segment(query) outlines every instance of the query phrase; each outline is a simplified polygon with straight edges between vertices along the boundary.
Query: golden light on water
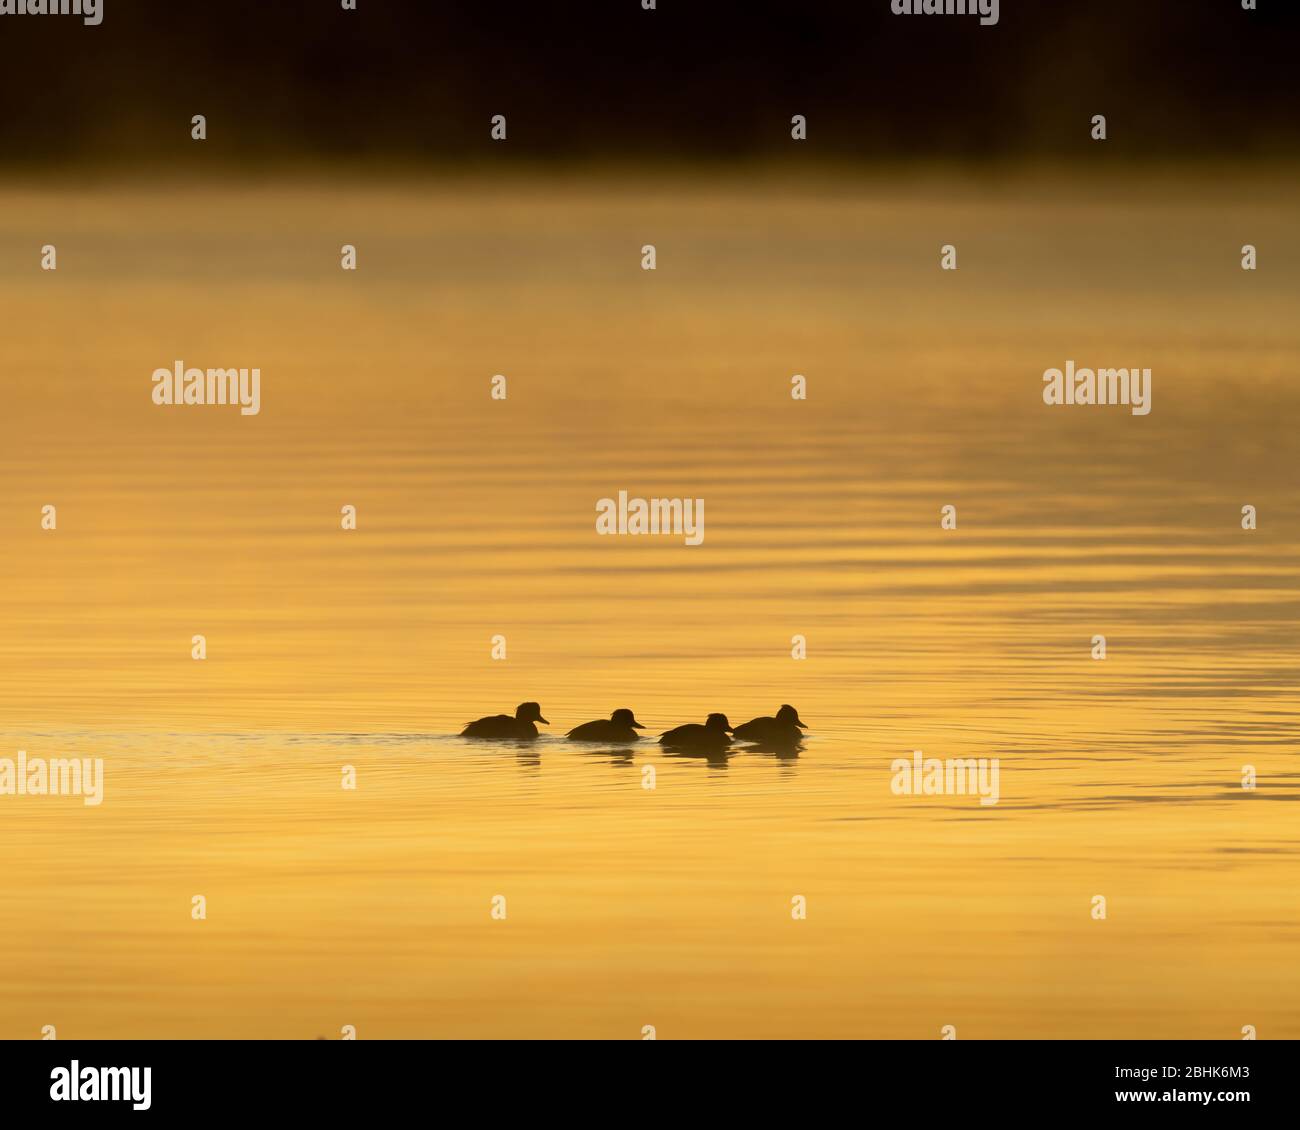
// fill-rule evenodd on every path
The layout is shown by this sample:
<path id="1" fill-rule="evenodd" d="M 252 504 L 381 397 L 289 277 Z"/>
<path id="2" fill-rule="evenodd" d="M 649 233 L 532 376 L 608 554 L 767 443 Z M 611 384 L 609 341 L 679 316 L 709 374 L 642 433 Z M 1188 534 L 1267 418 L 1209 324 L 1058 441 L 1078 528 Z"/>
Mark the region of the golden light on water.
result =
<path id="1" fill-rule="evenodd" d="M 0 424 L 0 738 L 6 751 L 105 758 L 105 803 L 5 798 L 0 819 L 6 873 L 0 907 L 0 1036 L 203 1037 L 444 1036 L 736 1036 L 968 1037 L 1238 1037 L 1242 1024 L 1296 1038 L 1296 720 L 1300 510 L 1294 443 L 1299 227 L 1284 175 L 1197 189 L 1147 173 L 1116 186 L 1027 176 L 993 184 L 941 174 L 913 181 L 523 179 L 316 186 L 8 191 L 0 208 L 0 366 L 9 374 Z M 650 740 L 623 754 L 564 743 L 569 727 L 627 705 L 656 733 L 719 709 L 736 721 L 796 703 L 812 735 L 801 757 L 672 758 Z M 1040 374 L 1067 362 L 1152 368 L 1153 412 L 1045 407 Z M 705 543 L 597 536 L 595 501 L 619 492 L 707 499 Z M 891 794 L 889 763 L 914 751 L 1001 760 L 1001 803 Z M 262 411 L 153 405 L 149 374 L 175 363 L 262 368 Z M 479 748 L 454 737 L 465 721 L 536 699 L 552 724 L 534 748 Z M 45 241 L 60 244 L 60 270 L 42 276 L 18 265 Z M 1243 241 L 1270 248 L 1256 274 L 1238 269 Z M 337 270 L 344 242 L 360 249 L 356 275 Z M 960 248 L 959 271 L 937 270 L 946 243 Z M 658 270 L 638 269 L 644 243 L 657 245 Z M 807 375 L 808 401 L 789 399 L 794 373 Z M 508 400 L 489 398 L 492 375 L 507 375 Z M 357 767 L 358 790 L 339 788 L 341 766 Z M 1094 895 L 1107 896 L 1108 920 L 1089 920 Z M 58 531 L 39 528 L 45 504 L 57 505 Z M 193 895 L 208 898 L 208 921 L 190 919 Z M 357 531 L 340 530 L 342 506 L 357 507 Z"/>

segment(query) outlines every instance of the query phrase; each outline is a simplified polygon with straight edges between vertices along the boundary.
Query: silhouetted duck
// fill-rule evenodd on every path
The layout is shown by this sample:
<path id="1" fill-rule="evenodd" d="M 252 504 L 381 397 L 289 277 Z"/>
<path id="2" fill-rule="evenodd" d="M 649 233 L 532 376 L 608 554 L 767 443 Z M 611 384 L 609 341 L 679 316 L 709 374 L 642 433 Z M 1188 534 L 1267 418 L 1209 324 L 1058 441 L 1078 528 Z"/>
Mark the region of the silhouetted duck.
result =
<path id="1" fill-rule="evenodd" d="M 636 721 L 632 709 L 616 709 L 609 719 L 592 721 L 578 726 L 568 733 L 568 738 L 575 741 L 608 742 L 627 742 L 640 740 L 636 730 L 645 728 Z"/>
<path id="2" fill-rule="evenodd" d="M 534 722 L 550 723 L 541 715 L 539 703 L 526 702 L 519 705 L 513 717 L 503 714 L 481 718 L 468 724 L 460 736 L 499 740 L 533 740 L 539 736 Z"/>
<path id="3" fill-rule="evenodd" d="M 770 744 L 795 744 L 803 738 L 801 730 L 807 727 L 800 721 L 796 709 L 789 705 L 781 705 L 775 717 L 767 716 L 756 718 L 734 729 L 735 740 Z"/>
<path id="4" fill-rule="evenodd" d="M 730 742 L 730 733 L 732 729 L 725 715 L 720 713 L 710 713 L 705 724 L 688 724 L 677 727 L 664 733 L 659 740 L 659 744 L 686 749 L 709 750 L 719 750 L 725 748 Z"/>

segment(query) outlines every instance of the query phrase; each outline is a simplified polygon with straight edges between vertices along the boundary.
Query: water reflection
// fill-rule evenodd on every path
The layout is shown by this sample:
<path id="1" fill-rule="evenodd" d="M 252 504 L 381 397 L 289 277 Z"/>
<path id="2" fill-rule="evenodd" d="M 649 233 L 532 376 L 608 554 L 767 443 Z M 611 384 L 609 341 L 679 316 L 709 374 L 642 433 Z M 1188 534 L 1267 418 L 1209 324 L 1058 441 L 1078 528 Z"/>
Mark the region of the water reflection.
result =
<path id="1" fill-rule="evenodd" d="M 1296 242 L 1293 193 L 1254 183 L 1228 200 L 1146 189 L 1129 177 L 1123 200 L 1066 185 L 785 186 L 390 188 L 304 195 L 290 189 L 11 195 L 0 236 L 18 248 L 77 210 L 78 270 L 59 273 L 60 303 L 38 295 L 20 255 L 0 263 L 0 362 L 13 373 L 0 422 L 5 548 L 0 557 L 0 742 L 10 754 L 104 756 L 105 802 L 93 811 L 58 798 L 0 797 L 0 1001 L 0 1035 L 28 1039 L 51 1019 L 81 1036 L 305 1036 L 363 1019 L 363 1035 L 635 1036 L 646 1022 L 674 1035 L 934 1037 L 949 1022 L 967 1036 L 1232 1038 L 1247 1018 L 1275 1038 L 1300 1037 L 1294 890 L 1300 531 L 1295 257 L 1244 280 L 1223 247 Z M 576 746 L 558 735 L 626 701 L 653 735 L 724 706 L 732 719 L 760 718 L 788 699 L 816 725 L 809 741 L 673 753 L 656 744 Z M 1043 411 L 1040 375 L 1068 344 L 1081 357 L 1140 351 L 1161 389 L 1147 418 Z M 265 403 L 255 421 L 150 405 L 149 371 L 182 355 L 260 363 Z M 596 535 L 595 501 L 623 488 L 707 499 L 702 545 Z M 891 794 L 889 763 L 913 754 L 1001 759 L 1001 802 Z M 478 743 L 452 736 L 473 713 L 528 696 L 545 703 L 552 732 L 532 742 Z M 361 293 L 319 267 L 345 213 L 350 241 L 372 250 Z M 983 254 L 948 280 L 918 251 L 957 222 Z M 674 254 L 653 280 L 621 265 L 646 229 Z M 31 519 L 51 500 L 60 508 L 57 533 Z M 509 400 L 487 395 L 492 373 L 509 374 Z M 788 397 L 793 372 L 809 376 L 807 402 Z M 1087 916 L 1096 893 L 1111 899 L 1106 924 Z M 209 896 L 209 921 L 189 919 L 193 894 Z M 1239 526 L 1245 502 L 1263 517 L 1256 532 Z M 189 658 L 194 633 L 208 637 L 208 660 Z M 808 897 L 807 921 L 790 919 L 791 896 Z M 339 528 L 342 505 L 357 506 L 357 530 Z"/>

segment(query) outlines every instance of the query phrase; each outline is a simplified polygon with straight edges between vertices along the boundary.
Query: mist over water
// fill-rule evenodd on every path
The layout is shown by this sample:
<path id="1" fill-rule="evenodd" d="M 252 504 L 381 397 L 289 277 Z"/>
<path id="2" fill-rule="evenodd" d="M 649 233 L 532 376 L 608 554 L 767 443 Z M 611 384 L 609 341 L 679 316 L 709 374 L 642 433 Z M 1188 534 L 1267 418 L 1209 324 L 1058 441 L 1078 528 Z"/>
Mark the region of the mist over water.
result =
<path id="1" fill-rule="evenodd" d="M 1028 176 L 991 183 L 939 172 L 886 186 L 882 180 L 506 178 L 305 187 L 304 182 L 0 195 L 0 365 L 9 374 L 0 426 L 0 742 L 8 755 L 104 757 L 105 802 L 5 798 L 0 847 L 8 860 L 0 925 L 0 1037 L 32 1036 L 61 1001 L 60 1036 L 297 1036 L 514 1036 L 758 1036 L 985 1037 L 1236 1037 L 1246 1022 L 1273 1037 L 1300 1036 L 1294 973 L 1300 574 L 1300 472 L 1293 457 L 1300 235 L 1287 174 L 1192 187 L 1151 173 L 1118 184 Z M 719 709 L 738 722 L 794 702 L 811 734 L 799 757 L 672 758 L 653 737 Z M 618 493 L 707 500 L 705 543 L 597 536 L 595 504 Z M 1042 371 L 1066 364 L 1151 368 L 1153 412 L 1044 406 Z M 261 368 L 261 412 L 151 404 L 151 371 L 175 364 Z M 928 756 L 1000 758 L 1001 801 L 892 795 L 889 763 L 920 749 Z M 533 746 L 486 746 L 454 737 L 467 720 L 537 699 L 551 724 Z M 621 752 L 566 743 L 567 729 L 626 705 L 649 727 L 647 740 Z M 62 242 L 60 271 L 32 280 L 31 248 Z M 1268 248 L 1255 274 L 1238 269 L 1242 243 Z M 357 273 L 336 270 L 341 244 L 359 247 Z M 1094 894 L 1111 907 L 1103 930 L 1086 921 Z M 944 243 L 959 247 L 959 271 L 937 270 Z M 209 922 L 188 919 L 191 895 L 209 898 Z M 507 895 L 510 919 L 490 921 L 491 895 Z M 637 267 L 643 243 L 659 249 L 655 273 Z M 808 377 L 808 401 L 790 400 L 791 375 Z M 488 398 L 493 374 L 509 378 L 507 401 Z M 53 503 L 59 530 L 39 530 L 40 507 Z M 509 660 L 489 659 L 494 633 L 508 638 Z M 808 898 L 808 921 L 791 921 L 791 896 Z M 357 531 L 340 530 L 341 506 L 357 507 Z M 190 659 L 192 635 L 207 636 L 208 659 Z M 358 790 L 339 789 L 344 764 L 357 767 Z"/>

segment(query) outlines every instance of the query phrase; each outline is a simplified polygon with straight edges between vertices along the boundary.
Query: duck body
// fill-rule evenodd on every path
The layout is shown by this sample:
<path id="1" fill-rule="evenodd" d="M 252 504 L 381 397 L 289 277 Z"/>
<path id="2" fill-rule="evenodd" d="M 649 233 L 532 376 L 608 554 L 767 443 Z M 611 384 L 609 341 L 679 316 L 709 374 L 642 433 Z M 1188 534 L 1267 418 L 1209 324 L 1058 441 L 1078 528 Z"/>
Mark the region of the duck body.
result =
<path id="1" fill-rule="evenodd" d="M 659 738 L 659 744 L 682 749 L 722 750 L 731 742 L 731 727 L 725 715 L 716 713 L 709 715 L 705 724 L 686 724 L 667 731 Z"/>
<path id="2" fill-rule="evenodd" d="M 796 710 L 788 705 L 783 705 L 778 711 L 776 716 L 765 716 L 753 719 L 735 728 L 734 734 L 735 740 L 776 745 L 797 743 L 802 740 L 804 724 L 800 721 Z"/>
<path id="3" fill-rule="evenodd" d="M 513 717 L 505 714 L 484 717 L 469 723 L 462 732 L 461 736 L 492 740 L 504 740 L 527 741 L 535 740 L 540 734 L 534 722 L 538 721 L 549 724 L 541 714 L 539 704 L 530 702 L 521 704 Z"/>
<path id="4" fill-rule="evenodd" d="M 632 710 L 621 709 L 613 712 L 610 719 L 597 720 L 582 724 L 570 731 L 567 736 L 570 740 L 594 742 L 627 742 L 638 741 L 640 736 L 636 731 L 645 727 L 636 721 Z"/>
<path id="5" fill-rule="evenodd" d="M 522 721 L 510 715 L 500 714 L 477 719 L 467 725 L 461 736 L 499 740 L 534 740 L 540 735 L 535 724 L 530 721 Z"/>

